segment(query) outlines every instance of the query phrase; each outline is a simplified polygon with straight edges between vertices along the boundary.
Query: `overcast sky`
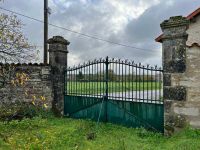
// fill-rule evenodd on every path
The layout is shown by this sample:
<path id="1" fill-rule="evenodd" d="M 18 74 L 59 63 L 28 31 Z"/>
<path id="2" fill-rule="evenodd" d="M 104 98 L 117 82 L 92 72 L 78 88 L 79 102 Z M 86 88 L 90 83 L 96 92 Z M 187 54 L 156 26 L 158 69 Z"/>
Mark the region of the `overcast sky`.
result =
<path id="1" fill-rule="evenodd" d="M 181 15 L 186 16 L 200 6 L 200 0 L 49 0 L 49 5 L 52 13 L 49 17 L 50 23 L 83 33 L 105 39 L 111 41 L 149 50 L 141 50 L 124 47 L 103 42 L 88 38 L 54 27 L 49 27 L 49 37 L 56 35 L 60 35 L 62 36 L 71 42 L 69 49 L 69 64 L 72 65 L 89 60 L 106 56 L 118 58 L 122 58 L 136 61 L 144 64 L 161 65 L 162 52 L 161 51 L 161 44 L 155 42 L 155 38 L 161 33 L 160 24 L 164 19 L 168 19 L 170 16 Z M 39 19 L 43 19 L 43 0 L 6 0 L 0 6 Z M 37 45 L 41 51 L 40 55 L 42 59 L 43 33 L 43 24 L 27 19 L 19 17 L 25 25 L 23 28 L 25 34 L 31 43 Z M 1 10 L 0 10 L 2 12 L 6 12 Z"/>

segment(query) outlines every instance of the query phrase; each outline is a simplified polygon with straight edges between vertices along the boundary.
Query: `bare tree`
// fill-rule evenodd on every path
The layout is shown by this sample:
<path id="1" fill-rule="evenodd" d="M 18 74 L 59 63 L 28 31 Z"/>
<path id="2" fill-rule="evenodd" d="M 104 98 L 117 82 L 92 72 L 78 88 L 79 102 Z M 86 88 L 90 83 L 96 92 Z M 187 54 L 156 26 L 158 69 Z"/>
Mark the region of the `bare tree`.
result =
<path id="1" fill-rule="evenodd" d="M 28 41 L 28 40 L 24 35 L 22 31 L 23 24 L 22 23 L 16 16 L 12 14 L 8 15 L 4 13 L 0 12 L 0 63 L 17 63 L 27 62 L 31 60 L 35 60 L 37 54 L 35 50 L 35 46 L 31 46 Z M 10 66 L 7 64 L 6 66 L 1 64 L 0 65 L 0 88 L 4 87 L 5 84 L 8 84 L 15 74 L 14 73 L 14 69 L 12 65 Z M 0 3 L 4 1 L 0 0 Z"/>
<path id="2" fill-rule="evenodd" d="M 34 48 L 35 47 L 30 45 L 27 38 L 23 35 L 22 28 L 23 25 L 21 21 L 14 15 L 13 14 L 9 15 L 2 13 L 0 13 L 0 62 L 4 63 L 9 62 L 16 62 L 20 63 L 22 62 L 26 62 L 26 61 L 34 58 L 34 52 L 33 50 Z"/>
<path id="3" fill-rule="evenodd" d="M 28 42 L 28 41 L 23 34 L 22 29 L 23 24 L 22 24 L 20 20 L 18 20 L 16 16 L 11 14 L 12 15 L 3 14 L 5 13 L 0 13 L 0 63 L 19 63 L 26 62 L 32 60 L 34 60 L 34 46 L 30 46 Z M 3 88 L 6 84 L 10 83 L 10 81 L 15 75 L 13 66 L 8 64 L 4 65 L 0 64 L 0 88 Z"/>

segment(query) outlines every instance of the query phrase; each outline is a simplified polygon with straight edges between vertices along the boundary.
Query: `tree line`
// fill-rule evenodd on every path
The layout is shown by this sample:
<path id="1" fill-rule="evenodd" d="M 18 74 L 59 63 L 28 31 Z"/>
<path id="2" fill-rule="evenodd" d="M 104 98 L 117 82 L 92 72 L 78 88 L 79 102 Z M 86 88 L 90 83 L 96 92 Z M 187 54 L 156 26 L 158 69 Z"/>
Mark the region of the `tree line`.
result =
<path id="1" fill-rule="evenodd" d="M 118 75 L 120 74 L 115 74 L 113 70 L 109 70 L 108 73 L 108 81 L 117 82 L 124 81 L 131 82 L 142 81 L 147 82 L 151 82 L 160 80 L 160 78 L 159 73 L 157 76 L 153 75 L 148 75 L 148 76 L 144 74 L 140 75 L 132 74 L 125 74 L 121 75 L 123 74 Z M 89 81 L 95 82 L 102 81 L 106 79 L 106 75 L 105 72 L 101 73 L 91 74 L 83 74 L 80 70 L 79 73 L 76 75 L 68 75 L 70 76 L 69 79 L 70 80 L 86 82 Z"/>

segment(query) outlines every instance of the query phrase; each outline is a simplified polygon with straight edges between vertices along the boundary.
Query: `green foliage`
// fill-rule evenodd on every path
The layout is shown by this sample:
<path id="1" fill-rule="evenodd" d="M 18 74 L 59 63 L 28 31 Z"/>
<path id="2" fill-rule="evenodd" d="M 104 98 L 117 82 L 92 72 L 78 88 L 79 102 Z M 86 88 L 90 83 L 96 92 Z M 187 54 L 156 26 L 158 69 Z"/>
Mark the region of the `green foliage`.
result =
<path id="1" fill-rule="evenodd" d="M 108 69 L 108 81 L 117 82 L 123 81 L 136 82 L 152 82 L 159 81 L 159 78 L 161 78 L 161 76 L 160 74 L 154 75 L 141 75 L 137 74 L 137 76 L 133 71 L 132 73 L 120 75 L 115 73 L 114 70 L 110 69 Z M 91 73 L 85 74 L 84 72 L 84 76 L 82 72 L 83 71 L 79 71 L 79 73 L 75 75 L 74 74 L 68 75 L 70 81 L 87 81 L 94 82 L 103 81 L 105 80 L 105 76 L 106 72 L 105 70 L 101 72 L 93 73 L 91 69 Z M 130 73 L 130 68 L 129 71 Z"/>
<path id="2" fill-rule="evenodd" d="M 18 120 L 22 120 L 24 118 L 32 118 L 38 116 L 42 116 L 40 117 L 46 118 L 52 115 L 52 112 L 49 110 L 47 110 L 42 107 L 34 105 L 31 103 L 14 103 L 16 104 L 11 104 L 2 106 L 0 109 L 0 120 L 5 121 Z"/>
<path id="3" fill-rule="evenodd" d="M 188 128 L 181 132 L 169 138 L 165 137 L 161 134 L 147 131 L 145 129 L 141 128 L 136 129 L 123 127 L 116 125 L 100 123 L 97 129 L 96 123 L 88 120 L 78 120 L 63 118 L 58 119 L 52 117 L 48 119 L 44 119 L 40 117 L 37 117 L 32 119 L 23 119 L 22 121 L 0 122 L 0 149 L 65 149 L 69 149 L 84 150 L 88 149 L 95 150 L 135 150 L 139 149 L 144 150 L 183 150 L 193 150 L 200 149 L 200 130 L 196 130 Z"/>

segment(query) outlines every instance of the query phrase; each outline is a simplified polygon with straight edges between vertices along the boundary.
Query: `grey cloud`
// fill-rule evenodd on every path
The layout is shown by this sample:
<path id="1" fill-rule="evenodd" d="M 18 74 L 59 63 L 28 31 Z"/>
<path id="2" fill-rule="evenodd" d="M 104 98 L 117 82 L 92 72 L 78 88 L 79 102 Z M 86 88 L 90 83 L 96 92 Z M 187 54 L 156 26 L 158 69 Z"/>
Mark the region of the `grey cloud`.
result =
<path id="1" fill-rule="evenodd" d="M 160 26 L 159 26 L 162 21 L 169 18 L 170 16 L 183 15 L 183 16 L 187 15 L 199 7 L 200 3 L 200 1 L 190 0 L 180 1 L 182 2 L 173 0 L 173 5 L 168 5 L 167 2 L 169 1 L 162 0 L 159 5 L 153 6 L 148 9 L 137 19 L 135 19 L 128 23 L 126 29 L 125 28 L 125 33 L 128 37 L 134 41 L 139 42 L 143 41 L 152 40 L 161 33 Z"/>
<path id="2" fill-rule="evenodd" d="M 172 6 L 166 3 L 170 1 L 168 1 L 162 0 L 159 4 L 151 7 L 144 12 L 140 17 L 129 22 L 124 30 L 124 36 L 123 36 L 126 41 L 131 41 L 137 43 L 136 45 L 140 45 L 140 47 L 151 49 L 160 49 L 157 53 L 153 53 L 150 55 L 146 53 L 146 55 L 144 52 L 144 59 L 141 59 L 145 62 L 152 62 L 152 59 L 154 64 L 157 63 L 161 64 L 161 50 L 160 44 L 155 42 L 154 39 L 161 33 L 160 24 L 163 20 L 167 19 L 171 16 L 181 15 L 185 16 L 187 15 L 199 7 L 200 3 L 200 1 L 190 0 L 180 1 L 182 2 L 173 0 Z"/>
<path id="3" fill-rule="evenodd" d="M 82 27 L 80 32 L 82 32 L 98 36 L 106 39 L 112 41 L 122 43 L 126 40 L 131 42 L 125 43 L 131 45 L 133 41 L 125 37 L 127 36 L 123 32 L 123 28 L 117 33 L 112 32 L 112 22 L 109 21 L 112 17 L 112 13 L 116 13 L 114 9 L 111 5 L 108 12 L 108 5 L 106 10 L 103 11 L 96 7 L 90 6 L 83 6 L 79 3 L 76 3 L 76 5 L 70 5 L 63 13 L 63 10 L 51 16 L 51 20 L 55 22 L 59 22 L 60 25 L 63 26 L 67 25 L 66 28 L 72 28 L 80 24 Z M 82 37 L 82 38 L 71 34 L 69 37 L 69 33 L 66 33 L 65 37 L 71 41 L 71 49 L 72 49 L 71 53 L 77 55 L 82 59 L 86 59 L 100 57 L 104 57 L 108 55 L 112 57 L 121 57 L 140 60 L 148 57 L 153 53 L 148 52 L 144 55 L 145 52 L 132 49 L 124 47 L 112 45 L 102 42 L 87 38 Z M 140 43 L 136 43 L 138 47 L 145 47 Z M 131 36 L 135 36 L 134 34 Z"/>

